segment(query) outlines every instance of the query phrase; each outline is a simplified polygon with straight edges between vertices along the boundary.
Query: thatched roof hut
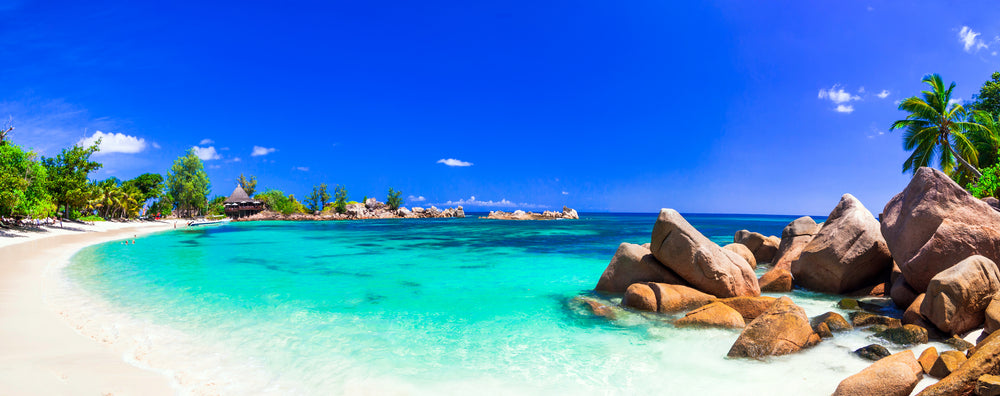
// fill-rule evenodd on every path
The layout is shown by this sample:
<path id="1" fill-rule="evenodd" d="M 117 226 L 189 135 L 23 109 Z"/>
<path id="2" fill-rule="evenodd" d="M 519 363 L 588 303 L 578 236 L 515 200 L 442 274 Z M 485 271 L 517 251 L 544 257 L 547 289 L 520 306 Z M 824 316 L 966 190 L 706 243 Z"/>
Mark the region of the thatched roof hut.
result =
<path id="1" fill-rule="evenodd" d="M 263 202 L 252 199 L 241 186 L 237 185 L 232 194 L 224 201 L 225 212 L 228 217 L 239 218 L 253 215 L 264 210 Z"/>

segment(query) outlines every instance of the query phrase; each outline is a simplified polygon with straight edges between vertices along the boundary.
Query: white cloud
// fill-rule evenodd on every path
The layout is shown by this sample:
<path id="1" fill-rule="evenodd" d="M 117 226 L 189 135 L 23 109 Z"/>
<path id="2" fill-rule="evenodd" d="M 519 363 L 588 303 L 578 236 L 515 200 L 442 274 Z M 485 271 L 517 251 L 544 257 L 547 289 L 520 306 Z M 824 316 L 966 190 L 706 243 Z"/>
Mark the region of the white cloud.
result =
<path id="1" fill-rule="evenodd" d="M 307 172 L 309 171 L 309 167 L 303 167 L 299 166 L 301 167 L 295 167 L 294 170 L 303 171 L 303 172 Z"/>
<path id="2" fill-rule="evenodd" d="M 234 157 L 232 160 L 232 162 L 241 162 L 241 158 L 239 157 Z"/>
<path id="3" fill-rule="evenodd" d="M 858 91 L 859 94 L 863 94 L 865 92 L 865 88 L 863 86 L 859 88 Z"/>
<path id="4" fill-rule="evenodd" d="M 197 157 L 203 161 L 216 160 L 220 159 L 221 157 L 213 146 L 205 147 L 193 146 L 194 151 Z"/>
<path id="5" fill-rule="evenodd" d="M 842 87 L 838 88 L 838 85 L 834 85 L 830 90 L 820 89 L 818 94 L 818 98 L 831 100 L 835 104 L 841 104 L 849 102 L 853 100 L 861 100 L 860 96 L 850 94 L 850 93 L 845 91 Z"/>
<path id="6" fill-rule="evenodd" d="M 835 109 L 836 112 L 845 113 L 851 113 L 855 110 L 854 109 L 852 105 L 846 105 L 840 104 L 842 105 L 838 105 Z"/>
<path id="7" fill-rule="evenodd" d="M 871 133 L 867 135 L 867 138 L 872 139 L 885 134 L 884 130 L 880 129 L 876 123 L 872 123 L 870 127 Z"/>
<path id="8" fill-rule="evenodd" d="M 209 165 L 208 168 L 211 169 L 220 169 L 221 167 L 221 165 Z"/>
<path id="9" fill-rule="evenodd" d="M 949 105 L 959 103 L 963 100 L 960 98 L 952 98 L 950 99 L 949 100 Z"/>
<path id="10" fill-rule="evenodd" d="M 988 48 L 988 45 L 978 38 L 981 34 L 973 31 L 969 26 L 963 26 L 959 33 L 959 38 L 964 47 L 964 51 L 972 53 L 984 48 Z"/>
<path id="11" fill-rule="evenodd" d="M 269 148 L 258 146 L 254 146 L 252 151 L 251 156 L 263 156 L 276 151 L 276 149 L 274 148 Z"/>
<path id="12" fill-rule="evenodd" d="M 882 90 L 881 92 L 876 95 L 881 99 L 883 99 L 889 96 L 890 95 L 890 91 L 886 90 Z"/>
<path id="13" fill-rule="evenodd" d="M 407 197 L 407 201 L 412 202 L 421 202 L 426 201 L 426 198 L 422 196 L 415 196 L 411 195 Z"/>
<path id="14" fill-rule="evenodd" d="M 77 144 L 86 147 L 92 145 L 99 139 L 101 140 L 100 147 L 100 151 L 96 154 L 121 153 L 127 153 L 132 154 L 142 152 L 146 147 L 146 140 L 120 133 L 105 133 L 98 130 L 92 135 L 79 140 Z"/>
<path id="15" fill-rule="evenodd" d="M 470 162 L 467 162 L 451 158 L 446 159 L 440 159 L 435 163 L 440 163 L 450 167 L 468 167 L 474 165 Z"/>
<path id="16" fill-rule="evenodd" d="M 201 146 L 214 144 L 215 143 L 214 140 L 206 138 L 200 141 L 199 144 Z"/>
<path id="17" fill-rule="evenodd" d="M 569 193 L 565 191 L 562 191 L 562 195 L 569 195 Z"/>
<path id="18" fill-rule="evenodd" d="M 152 142 L 151 145 L 156 149 L 160 149 L 161 147 L 158 143 L 154 142 Z"/>
<path id="19" fill-rule="evenodd" d="M 484 201 L 476 199 L 476 196 L 472 196 L 468 199 L 460 199 L 456 201 L 451 200 L 437 205 L 446 206 L 455 206 L 459 205 L 463 206 L 484 207 L 509 208 L 533 208 L 542 207 L 540 205 L 525 203 L 517 203 L 506 199 L 502 199 L 499 201 L 488 200 Z"/>

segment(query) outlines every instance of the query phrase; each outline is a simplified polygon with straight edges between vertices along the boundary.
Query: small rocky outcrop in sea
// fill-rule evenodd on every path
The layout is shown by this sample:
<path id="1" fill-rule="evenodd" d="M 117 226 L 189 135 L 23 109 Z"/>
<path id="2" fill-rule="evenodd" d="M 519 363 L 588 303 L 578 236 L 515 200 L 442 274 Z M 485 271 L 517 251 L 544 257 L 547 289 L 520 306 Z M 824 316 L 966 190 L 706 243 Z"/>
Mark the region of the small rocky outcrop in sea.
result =
<path id="1" fill-rule="evenodd" d="M 878 221 L 856 198 L 849 194 L 844 194 L 821 228 L 803 249 L 798 259 L 791 263 L 791 270 L 795 284 L 811 290 L 837 294 L 851 292 L 887 279 L 892 268 L 892 258 L 881 234 Z"/>
<path id="2" fill-rule="evenodd" d="M 775 356 L 793 353 L 816 344 L 820 342 L 820 337 L 814 331 L 804 310 L 800 307 L 794 304 L 790 298 L 783 296 L 775 301 L 768 310 L 748 324 L 729 351 L 728 356 L 760 359 L 769 356 Z"/>
<path id="3" fill-rule="evenodd" d="M 482 218 L 488 219 L 503 220 L 547 220 L 570 219 L 580 219 L 576 210 L 564 206 L 562 212 L 552 211 L 548 210 L 541 213 L 530 212 L 526 212 L 522 210 L 517 210 L 513 212 L 495 211 L 491 211 L 487 216 Z"/>
<path id="4" fill-rule="evenodd" d="M 648 247 L 629 243 L 622 243 L 618 249 L 596 285 L 595 290 L 600 292 L 611 293 L 624 293 L 627 288 L 634 283 L 653 282 L 683 285 L 687 284 L 678 275 L 655 259 Z"/>
<path id="5" fill-rule="evenodd" d="M 256 214 L 251 216 L 233 220 L 236 221 L 286 220 L 294 221 L 341 220 L 376 219 L 411 218 L 465 218 L 464 210 L 461 206 L 441 210 L 433 206 L 429 208 L 414 207 L 410 209 L 402 207 L 393 211 L 388 205 L 370 197 L 365 203 L 353 203 L 346 205 L 345 213 L 340 213 L 328 211 L 312 214 L 295 213 L 287 215 L 268 210 Z"/>
<path id="6" fill-rule="evenodd" d="M 780 243 L 780 239 L 774 236 L 765 236 L 759 233 L 746 230 L 739 230 L 734 236 L 734 243 L 743 244 L 753 253 L 756 263 L 771 263 L 776 254 Z"/>

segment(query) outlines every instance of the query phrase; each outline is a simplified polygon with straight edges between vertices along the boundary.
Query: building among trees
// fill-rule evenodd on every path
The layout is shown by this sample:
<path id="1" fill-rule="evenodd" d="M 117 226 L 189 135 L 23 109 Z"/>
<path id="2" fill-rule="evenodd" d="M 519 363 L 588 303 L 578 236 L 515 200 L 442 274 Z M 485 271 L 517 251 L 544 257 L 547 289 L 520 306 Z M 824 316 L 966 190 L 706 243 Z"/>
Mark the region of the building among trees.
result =
<path id="1" fill-rule="evenodd" d="M 258 213 L 264 210 L 264 206 L 263 202 L 251 199 L 245 190 L 238 184 L 233 192 L 224 202 L 225 213 L 228 217 L 235 218 L 240 218 L 250 216 Z"/>

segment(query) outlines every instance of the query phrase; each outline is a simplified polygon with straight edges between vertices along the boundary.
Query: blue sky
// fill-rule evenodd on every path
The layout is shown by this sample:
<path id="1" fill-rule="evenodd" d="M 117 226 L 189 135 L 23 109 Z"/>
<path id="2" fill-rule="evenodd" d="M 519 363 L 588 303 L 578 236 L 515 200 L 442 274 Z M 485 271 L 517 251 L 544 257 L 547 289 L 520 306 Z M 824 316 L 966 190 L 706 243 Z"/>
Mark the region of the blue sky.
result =
<path id="1" fill-rule="evenodd" d="M 967 101 L 1000 65 L 1000 9 L 992 3 L 888 2 L 548 2 L 273 2 L 137 4 L 133 2 L 45 2 L 0 0 L 0 115 L 15 119 L 14 141 L 49 156 L 76 142 L 104 135 L 103 169 L 95 177 L 129 178 L 144 172 L 165 173 L 174 159 L 195 145 L 203 157 L 216 194 L 229 195 L 240 172 L 257 176 L 260 184 L 304 197 L 315 183 L 344 184 L 353 200 L 368 195 L 383 199 L 389 186 L 403 191 L 409 206 L 464 204 L 468 210 L 557 208 L 565 204 L 583 211 L 654 212 L 665 206 L 685 212 L 827 214 L 843 193 L 854 193 L 875 215 L 907 182 L 900 133 L 887 131 L 892 121 L 902 117 L 894 102 L 922 91 L 921 76 L 935 72 L 958 84 L 955 96 Z"/>

